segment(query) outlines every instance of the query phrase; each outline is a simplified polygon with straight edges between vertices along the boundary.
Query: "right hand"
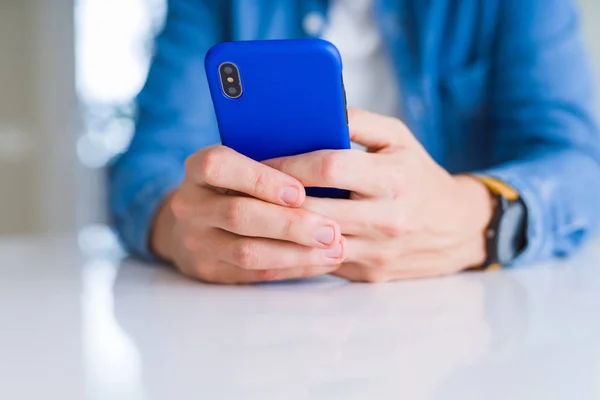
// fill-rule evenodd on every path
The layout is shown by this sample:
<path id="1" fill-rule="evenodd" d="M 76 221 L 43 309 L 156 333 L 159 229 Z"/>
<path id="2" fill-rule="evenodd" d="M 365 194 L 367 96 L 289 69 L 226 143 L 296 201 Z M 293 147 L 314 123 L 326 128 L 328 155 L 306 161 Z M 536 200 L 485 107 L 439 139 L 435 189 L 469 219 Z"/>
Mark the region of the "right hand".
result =
<path id="1" fill-rule="evenodd" d="M 301 208 L 306 196 L 304 188 L 299 181 L 281 172 L 246 157 L 225 146 L 214 146 L 199 151 L 188 158 L 185 165 L 186 175 L 183 183 L 163 204 L 155 219 L 151 237 L 151 247 L 158 256 L 175 264 L 182 273 L 205 282 L 231 284 L 290 279 L 325 274 L 335 271 L 345 258 L 344 240 L 339 225 L 331 219 Z"/>

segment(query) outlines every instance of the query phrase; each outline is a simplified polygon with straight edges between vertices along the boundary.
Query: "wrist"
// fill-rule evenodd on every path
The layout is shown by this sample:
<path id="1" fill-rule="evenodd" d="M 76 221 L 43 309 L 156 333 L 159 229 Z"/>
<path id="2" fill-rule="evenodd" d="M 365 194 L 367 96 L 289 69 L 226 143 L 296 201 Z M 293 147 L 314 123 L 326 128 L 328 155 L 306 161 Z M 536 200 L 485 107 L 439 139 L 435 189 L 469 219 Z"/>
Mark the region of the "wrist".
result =
<path id="1" fill-rule="evenodd" d="M 486 241 L 485 232 L 491 221 L 493 215 L 494 203 L 494 199 L 487 187 L 478 180 L 470 176 L 462 175 L 454 177 L 458 187 L 459 196 L 463 211 L 457 214 L 461 216 L 460 221 L 460 229 L 463 231 L 465 239 L 461 247 L 459 256 L 463 263 L 463 268 L 468 268 L 481 266 L 485 261 L 487 257 L 486 250 Z"/>
<path id="2" fill-rule="evenodd" d="M 168 262 L 172 261 L 171 245 L 174 227 L 175 227 L 175 218 L 171 210 L 170 204 L 173 194 L 171 194 L 164 200 L 155 216 L 151 230 L 149 242 L 150 249 L 156 256 Z"/>

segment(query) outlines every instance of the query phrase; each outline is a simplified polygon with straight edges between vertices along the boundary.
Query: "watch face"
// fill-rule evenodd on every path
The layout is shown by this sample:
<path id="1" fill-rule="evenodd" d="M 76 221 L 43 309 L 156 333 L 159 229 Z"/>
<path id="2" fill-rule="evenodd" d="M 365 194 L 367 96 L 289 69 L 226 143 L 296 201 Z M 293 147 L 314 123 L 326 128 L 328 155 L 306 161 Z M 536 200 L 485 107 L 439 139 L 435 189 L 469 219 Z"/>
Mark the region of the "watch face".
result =
<path id="1" fill-rule="evenodd" d="M 521 201 L 517 201 L 509 203 L 502 216 L 497 233 L 497 251 L 498 261 L 503 265 L 508 264 L 518 256 L 525 246 L 526 240 L 526 231 L 525 227 L 526 223 L 525 206 Z"/>

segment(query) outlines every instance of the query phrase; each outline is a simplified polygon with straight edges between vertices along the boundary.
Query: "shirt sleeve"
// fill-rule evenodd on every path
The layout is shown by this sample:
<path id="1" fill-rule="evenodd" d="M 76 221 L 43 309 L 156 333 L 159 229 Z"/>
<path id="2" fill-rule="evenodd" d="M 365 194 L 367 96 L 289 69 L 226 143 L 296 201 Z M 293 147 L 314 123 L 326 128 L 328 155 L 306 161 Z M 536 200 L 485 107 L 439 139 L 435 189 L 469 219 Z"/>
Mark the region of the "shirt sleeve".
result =
<path id="1" fill-rule="evenodd" d="M 498 29 L 491 70 L 492 154 L 492 168 L 477 172 L 505 182 L 517 190 L 526 205 L 528 214 L 527 246 L 515 265 L 551 257 L 568 255 L 594 233 L 600 219 L 600 137 L 595 112 L 594 86 L 591 70 L 581 36 L 578 14 L 574 3 L 570 0 L 507 0 L 499 3 Z"/>
<path id="2" fill-rule="evenodd" d="M 208 49 L 214 44 L 225 39 L 224 2 L 217 0 L 170 0 L 164 29 L 157 39 L 155 53 L 146 83 L 137 99 L 138 113 L 135 133 L 129 148 L 112 166 L 109 173 L 110 195 L 110 207 L 116 229 L 128 250 L 142 257 L 151 257 L 148 244 L 150 230 L 155 214 L 167 195 L 180 185 L 184 175 L 184 160 L 197 149 L 220 142 L 204 69 L 204 57 Z"/>

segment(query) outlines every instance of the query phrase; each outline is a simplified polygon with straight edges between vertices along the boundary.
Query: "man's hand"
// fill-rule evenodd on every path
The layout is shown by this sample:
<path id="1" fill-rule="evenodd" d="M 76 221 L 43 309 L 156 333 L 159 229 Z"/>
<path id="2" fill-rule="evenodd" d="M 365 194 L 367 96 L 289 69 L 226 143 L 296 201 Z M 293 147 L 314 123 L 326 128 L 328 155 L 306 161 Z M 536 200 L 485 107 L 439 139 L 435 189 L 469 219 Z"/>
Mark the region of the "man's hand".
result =
<path id="1" fill-rule="evenodd" d="M 180 188 L 164 203 L 155 220 L 151 238 L 151 245 L 155 253 L 166 260 L 173 262 L 184 274 L 204 281 L 216 283 L 245 283 L 296 278 L 330 273 L 339 267 L 345 256 L 345 239 L 341 237 L 340 227 L 334 220 L 307 209 L 300 208 L 306 199 L 304 188 L 299 181 L 281 172 L 250 159 L 226 147 L 216 146 L 199 151 L 186 161 L 186 177 Z"/>
<path id="2" fill-rule="evenodd" d="M 306 198 L 302 208 L 331 218 L 339 223 L 343 234 L 347 239 L 346 261 L 334 274 L 355 281 L 375 282 L 445 275 L 482 264 L 485 258 L 484 233 L 492 214 L 492 200 L 486 188 L 475 179 L 464 176 L 452 176 L 432 160 L 403 123 L 395 119 L 357 110 L 350 110 L 350 128 L 352 140 L 367 147 L 368 153 L 360 151 L 320 151 L 291 157 L 269 160 L 266 164 L 296 178 L 305 186 L 331 187 L 352 190 L 351 200 Z"/>

